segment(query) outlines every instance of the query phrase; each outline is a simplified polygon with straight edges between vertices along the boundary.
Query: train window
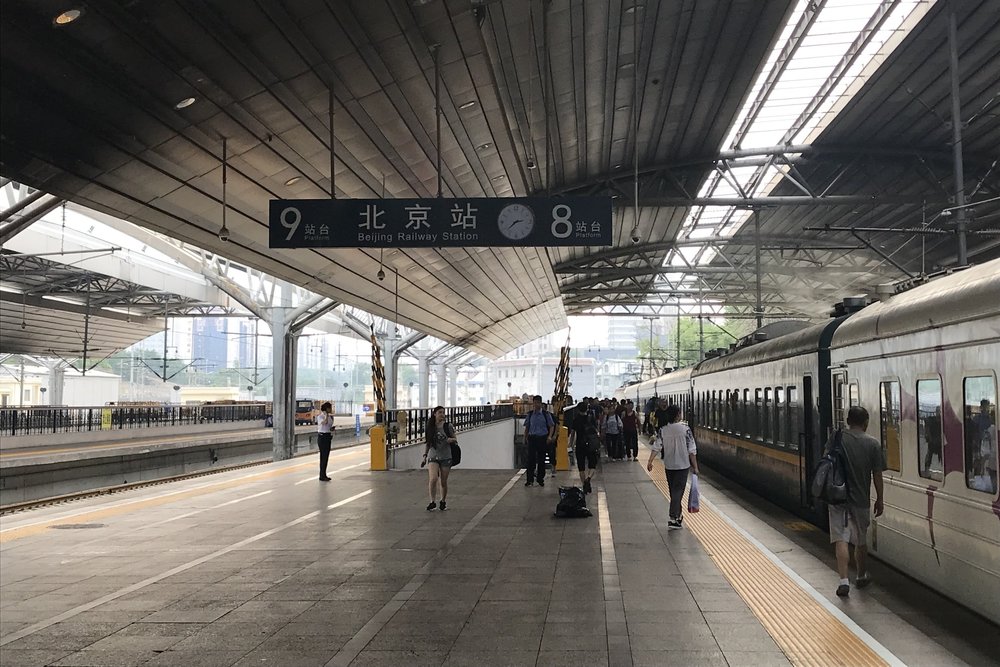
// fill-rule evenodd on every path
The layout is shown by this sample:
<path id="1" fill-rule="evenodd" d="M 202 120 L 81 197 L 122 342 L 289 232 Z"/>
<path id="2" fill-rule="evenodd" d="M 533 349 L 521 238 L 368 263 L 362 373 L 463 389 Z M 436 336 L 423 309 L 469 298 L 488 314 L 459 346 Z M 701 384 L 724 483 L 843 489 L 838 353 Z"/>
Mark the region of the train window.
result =
<path id="1" fill-rule="evenodd" d="M 732 433 L 741 433 L 740 404 L 740 389 L 733 389 L 731 397 L 731 415 L 732 419 L 731 426 Z"/>
<path id="2" fill-rule="evenodd" d="M 859 386 L 857 382 L 853 382 L 849 384 L 849 406 L 856 406 L 860 405 Z"/>
<path id="3" fill-rule="evenodd" d="M 752 438 L 761 438 L 760 422 L 760 418 L 762 402 L 762 390 L 758 388 L 754 390 L 755 392 L 755 397 L 753 413 L 753 425 Z"/>
<path id="4" fill-rule="evenodd" d="M 764 389 L 764 400 L 762 414 L 762 432 L 761 436 L 764 441 L 772 441 L 771 425 L 772 397 L 772 389 L 769 387 Z"/>
<path id="5" fill-rule="evenodd" d="M 993 376 L 965 377 L 963 385 L 966 483 L 969 488 L 993 494 L 997 494 L 998 484 L 997 470 L 998 465 L 997 389 Z"/>
<path id="6" fill-rule="evenodd" d="M 750 389 L 743 389 L 743 398 L 741 406 L 742 426 L 742 432 L 745 436 L 749 436 L 751 432 L 750 419 Z"/>
<path id="7" fill-rule="evenodd" d="M 787 409 L 786 432 L 786 443 L 793 449 L 798 450 L 798 425 L 800 422 L 800 411 L 797 396 L 797 389 L 794 385 L 787 387 Z"/>
<path id="8" fill-rule="evenodd" d="M 942 438 L 942 404 L 941 383 L 940 379 L 917 380 L 917 391 L 918 459 L 918 468 L 920 476 L 939 481 L 943 481 Z"/>
<path id="9" fill-rule="evenodd" d="M 881 443 L 888 470 L 900 471 L 900 423 L 901 419 L 900 392 L 900 384 L 897 380 L 880 383 L 880 417 Z"/>
<path id="10" fill-rule="evenodd" d="M 783 387 L 775 387 L 775 410 L 774 433 L 774 440 L 776 444 L 786 442 L 785 427 L 787 420 L 785 397 L 785 392 Z"/>
<path id="11" fill-rule="evenodd" d="M 727 389 L 725 392 L 725 399 L 722 407 L 723 413 L 723 428 L 727 431 L 732 431 L 732 390 Z"/>

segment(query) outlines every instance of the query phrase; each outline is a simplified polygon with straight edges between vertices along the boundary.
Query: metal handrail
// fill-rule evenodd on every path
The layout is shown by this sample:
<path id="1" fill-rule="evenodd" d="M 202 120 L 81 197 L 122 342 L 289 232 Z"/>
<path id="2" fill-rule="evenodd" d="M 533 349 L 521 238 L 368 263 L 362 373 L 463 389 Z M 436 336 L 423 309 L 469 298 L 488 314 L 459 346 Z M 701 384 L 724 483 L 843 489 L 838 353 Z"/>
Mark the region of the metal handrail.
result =
<path id="1" fill-rule="evenodd" d="M 394 410 L 389 414 L 387 444 L 390 449 L 421 443 L 425 440 L 426 421 L 431 417 L 433 408 L 428 407 Z M 492 422 L 514 418 L 514 410 L 512 404 L 497 404 L 492 405 L 454 406 L 445 408 L 446 418 L 458 432 Z"/>
<path id="2" fill-rule="evenodd" d="M 215 405 L 184 405 L 172 404 L 133 406 L 128 405 L 111 406 L 59 407 L 48 406 L 36 407 L 0 408 L 0 435 L 15 436 L 78 432 L 126 430 L 152 427 L 251 421 L 263 422 L 270 409 L 267 403 L 236 403 Z"/>

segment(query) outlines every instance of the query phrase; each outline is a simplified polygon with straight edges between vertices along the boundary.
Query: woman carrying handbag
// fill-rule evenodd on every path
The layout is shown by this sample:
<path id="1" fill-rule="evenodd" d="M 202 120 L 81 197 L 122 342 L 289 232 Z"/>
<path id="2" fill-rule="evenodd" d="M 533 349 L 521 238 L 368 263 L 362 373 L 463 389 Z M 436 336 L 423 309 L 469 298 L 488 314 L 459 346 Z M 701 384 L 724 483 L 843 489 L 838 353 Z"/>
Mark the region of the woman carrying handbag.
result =
<path id="1" fill-rule="evenodd" d="M 426 508 L 429 512 L 438 507 L 437 498 L 438 485 L 440 484 L 440 503 L 439 508 L 442 512 L 447 510 L 448 477 L 453 463 L 452 454 L 452 445 L 457 445 L 457 439 L 452 425 L 445 420 L 445 410 L 443 406 L 434 407 L 431 415 L 427 421 L 425 431 L 425 451 L 421 465 L 427 465 L 429 474 L 428 487 L 430 501 Z"/>

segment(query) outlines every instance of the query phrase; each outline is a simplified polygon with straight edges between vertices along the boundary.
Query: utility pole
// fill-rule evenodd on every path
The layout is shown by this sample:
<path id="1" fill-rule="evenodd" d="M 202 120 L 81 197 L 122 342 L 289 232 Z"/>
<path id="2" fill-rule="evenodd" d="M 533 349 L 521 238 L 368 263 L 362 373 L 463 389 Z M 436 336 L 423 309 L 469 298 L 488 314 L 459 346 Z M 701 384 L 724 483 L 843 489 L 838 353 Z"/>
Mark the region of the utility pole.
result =
<path id="1" fill-rule="evenodd" d="M 968 265 L 966 235 L 967 227 L 965 207 L 963 159 L 962 146 L 962 126 L 959 91 L 957 30 L 955 6 L 955 0 L 949 0 L 949 42 L 951 86 L 951 120 L 953 140 L 953 150 L 955 189 L 955 216 L 958 239 L 958 266 L 964 266 Z"/>

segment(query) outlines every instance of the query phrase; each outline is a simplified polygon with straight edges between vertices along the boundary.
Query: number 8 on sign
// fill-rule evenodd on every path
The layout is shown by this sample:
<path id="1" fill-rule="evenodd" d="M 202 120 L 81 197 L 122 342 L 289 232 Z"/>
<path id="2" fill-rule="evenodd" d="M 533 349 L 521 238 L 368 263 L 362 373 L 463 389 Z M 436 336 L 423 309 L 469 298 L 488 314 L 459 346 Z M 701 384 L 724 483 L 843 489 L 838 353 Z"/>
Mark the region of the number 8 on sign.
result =
<path id="1" fill-rule="evenodd" d="M 285 240 L 289 242 L 299 226 L 302 218 L 300 211 L 296 208 L 292 207 L 288 207 L 283 210 L 280 215 L 280 222 L 282 226 L 289 230 Z"/>
<path id="2" fill-rule="evenodd" d="M 572 215 L 571 208 L 565 204 L 560 204 L 553 207 L 552 212 L 553 221 L 551 227 L 551 232 L 554 237 L 562 239 L 567 238 L 572 234 L 573 226 L 570 217 Z"/>

